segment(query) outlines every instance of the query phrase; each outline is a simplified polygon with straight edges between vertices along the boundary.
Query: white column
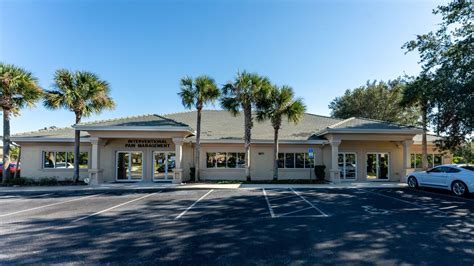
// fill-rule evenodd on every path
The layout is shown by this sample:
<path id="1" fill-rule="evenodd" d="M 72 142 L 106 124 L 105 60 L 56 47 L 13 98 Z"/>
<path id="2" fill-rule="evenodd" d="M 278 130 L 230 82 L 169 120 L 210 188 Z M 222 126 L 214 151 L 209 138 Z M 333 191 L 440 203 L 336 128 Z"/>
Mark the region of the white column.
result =
<path id="1" fill-rule="evenodd" d="M 338 147 L 341 142 L 341 140 L 332 140 L 330 141 L 331 149 L 331 163 L 330 176 L 331 182 L 336 183 L 340 183 L 340 172 L 338 166 L 338 156 L 339 150 L 338 152 Z"/>
<path id="2" fill-rule="evenodd" d="M 403 170 L 404 170 L 400 181 L 403 182 L 407 181 L 406 180 L 407 175 L 414 171 L 415 170 L 411 168 L 410 153 L 410 146 L 414 143 L 413 140 L 407 140 L 403 141 Z"/>
<path id="3" fill-rule="evenodd" d="M 100 169 L 100 139 L 98 138 L 92 138 L 90 139 L 92 147 L 91 152 L 89 158 L 91 161 L 91 167 L 89 170 L 89 185 L 97 185 L 103 181 L 102 178 L 102 169 Z"/>
<path id="4" fill-rule="evenodd" d="M 181 165 L 182 161 L 182 152 L 183 138 L 173 138 L 173 142 L 175 145 L 175 167 L 174 172 L 173 183 L 182 183 L 183 174 L 183 170 Z"/>

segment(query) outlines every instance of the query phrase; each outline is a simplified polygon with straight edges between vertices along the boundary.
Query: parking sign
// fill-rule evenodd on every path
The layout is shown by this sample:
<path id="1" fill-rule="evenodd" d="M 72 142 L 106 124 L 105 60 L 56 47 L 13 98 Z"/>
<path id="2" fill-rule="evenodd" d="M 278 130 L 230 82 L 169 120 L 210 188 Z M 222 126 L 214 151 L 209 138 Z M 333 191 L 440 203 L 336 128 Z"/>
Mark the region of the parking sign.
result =
<path id="1" fill-rule="evenodd" d="M 314 159 L 314 152 L 313 148 L 309 148 L 308 151 L 309 157 L 310 159 Z"/>

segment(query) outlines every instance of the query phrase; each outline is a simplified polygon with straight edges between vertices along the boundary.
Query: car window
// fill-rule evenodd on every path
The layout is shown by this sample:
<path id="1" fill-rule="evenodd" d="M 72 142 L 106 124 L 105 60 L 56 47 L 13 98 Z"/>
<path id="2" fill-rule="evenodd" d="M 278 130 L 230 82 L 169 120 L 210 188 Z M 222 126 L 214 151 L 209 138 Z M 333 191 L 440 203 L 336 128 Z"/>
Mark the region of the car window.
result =
<path id="1" fill-rule="evenodd" d="M 447 171 L 445 172 L 450 173 L 457 173 L 461 171 L 461 170 L 454 168 L 450 167 L 446 167 L 447 169 Z"/>
<path id="2" fill-rule="evenodd" d="M 427 172 L 432 173 L 439 173 L 443 171 L 440 169 L 442 167 L 435 167 L 437 168 L 433 168 L 427 171 Z"/>
<path id="3" fill-rule="evenodd" d="M 474 166 L 470 165 L 466 165 L 464 166 L 459 166 L 462 168 L 467 170 L 474 171 Z"/>

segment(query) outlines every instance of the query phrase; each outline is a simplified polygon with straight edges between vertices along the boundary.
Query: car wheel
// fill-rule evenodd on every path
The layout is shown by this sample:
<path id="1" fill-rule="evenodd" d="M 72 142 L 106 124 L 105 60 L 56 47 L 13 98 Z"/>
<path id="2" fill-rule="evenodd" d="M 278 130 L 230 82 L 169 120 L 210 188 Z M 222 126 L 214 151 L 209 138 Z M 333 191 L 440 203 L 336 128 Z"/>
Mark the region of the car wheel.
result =
<path id="1" fill-rule="evenodd" d="M 409 177 L 407 182 L 409 187 L 412 188 L 418 188 L 418 183 L 415 177 L 411 176 Z"/>
<path id="2" fill-rule="evenodd" d="M 463 182 L 459 181 L 454 181 L 452 184 L 451 188 L 453 193 L 457 196 L 461 196 L 460 197 L 464 196 L 468 193 L 468 189 L 466 185 Z"/>

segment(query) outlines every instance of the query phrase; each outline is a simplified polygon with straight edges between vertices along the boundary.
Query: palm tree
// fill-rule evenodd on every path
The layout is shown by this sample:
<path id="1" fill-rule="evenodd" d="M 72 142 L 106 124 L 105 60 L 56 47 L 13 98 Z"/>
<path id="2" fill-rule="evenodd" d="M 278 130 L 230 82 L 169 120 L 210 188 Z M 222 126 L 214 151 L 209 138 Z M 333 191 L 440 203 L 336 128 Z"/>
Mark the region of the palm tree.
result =
<path id="1" fill-rule="evenodd" d="M 75 124 L 80 123 L 83 117 L 88 117 L 94 113 L 99 113 L 105 109 L 113 109 L 115 106 L 113 99 L 109 96 L 110 92 L 109 84 L 91 72 L 81 71 L 72 72 L 64 69 L 60 69 L 55 72 L 54 79 L 54 89 L 46 91 L 44 106 L 50 109 L 55 109 L 64 108 L 75 113 Z M 80 138 L 80 131 L 75 129 L 74 160 L 74 181 L 78 183 L 79 177 Z"/>
<path id="2" fill-rule="evenodd" d="M 288 121 L 297 124 L 301 119 L 306 110 L 306 107 L 300 98 L 295 99 L 293 89 L 288 86 L 277 87 L 273 85 L 268 97 L 263 98 L 259 98 L 259 101 L 257 105 L 257 111 L 256 116 L 258 121 L 264 121 L 268 119 L 271 123 L 274 130 L 273 157 L 273 179 L 278 181 L 278 164 L 279 142 L 279 131 L 281 128 L 283 117 L 286 117 Z"/>
<path id="3" fill-rule="evenodd" d="M 19 67 L 9 64 L 0 63 L 0 107 L 2 108 L 3 116 L 3 165 L 2 182 L 5 183 L 9 175 L 10 155 L 10 119 L 11 115 L 18 115 L 20 110 L 26 106 L 33 106 L 35 102 L 41 98 L 43 94 L 43 90 L 39 87 L 38 82 L 31 72 L 25 70 Z"/>
<path id="4" fill-rule="evenodd" d="M 251 134 L 251 130 L 253 126 L 252 108 L 256 106 L 256 99 L 267 94 L 271 85 L 268 78 L 260 76 L 254 73 L 249 73 L 245 72 L 240 73 L 240 71 L 233 82 L 228 82 L 223 86 L 222 91 L 223 96 L 221 99 L 221 105 L 223 109 L 228 110 L 231 114 L 235 116 L 243 110 L 244 116 L 244 131 L 245 153 L 245 163 L 246 165 L 245 170 L 246 180 L 251 182 L 250 167 L 250 156 Z"/>
<path id="5" fill-rule="evenodd" d="M 422 138 L 422 169 L 427 171 L 428 167 L 428 155 L 427 140 L 427 136 L 429 121 L 429 115 L 431 111 L 433 106 L 432 95 L 431 91 L 433 90 L 435 85 L 433 81 L 430 77 L 425 74 L 424 73 L 407 84 L 407 86 L 404 91 L 402 99 L 400 103 L 401 107 L 406 107 L 415 106 L 419 108 L 421 113 L 421 123 L 423 131 Z"/>
<path id="6" fill-rule="evenodd" d="M 194 80 L 190 77 L 186 77 L 182 78 L 180 83 L 181 87 L 181 90 L 178 94 L 181 98 L 183 106 L 188 109 L 195 107 L 197 111 L 196 136 L 195 169 L 195 178 L 198 182 L 200 178 L 199 170 L 200 160 L 200 149 L 201 127 L 201 116 L 202 110 L 205 105 L 218 99 L 220 95 L 220 91 L 217 86 L 215 82 L 211 77 L 203 75 L 196 78 Z"/>

